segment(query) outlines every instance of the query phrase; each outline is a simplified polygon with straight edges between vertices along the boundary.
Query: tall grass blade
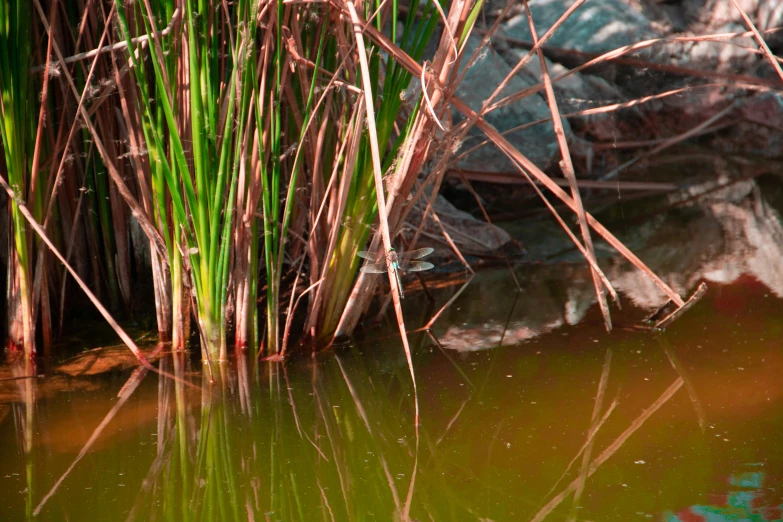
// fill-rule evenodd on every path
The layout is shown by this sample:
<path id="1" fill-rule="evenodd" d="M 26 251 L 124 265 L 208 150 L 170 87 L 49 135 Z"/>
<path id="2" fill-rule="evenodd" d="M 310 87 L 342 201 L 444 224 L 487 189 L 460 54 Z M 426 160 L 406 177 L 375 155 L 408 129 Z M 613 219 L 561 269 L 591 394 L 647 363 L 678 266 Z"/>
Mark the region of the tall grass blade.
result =
<path id="1" fill-rule="evenodd" d="M 35 353 L 35 346 L 32 301 L 32 282 L 31 264 L 32 246 L 19 206 L 29 201 L 28 196 L 36 194 L 36 187 L 30 185 L 35 176 L 28 170 L 32 159 L 34 139 L 30 122 L 34 121 L 34 96 L 29 95 L 35 91 L 27 71 L 31 64 L 32 21 L 29 3 L 3 0 L 0 4 L 0 112 L 1 117 L 0 134 L 9 184 L 13 187 L 18 199 L 10 198 L 13 233 L 13 248 L 9 261 L 8 297 L 9 341 L 12 346 L 23 350 L 28 357 Z"/>

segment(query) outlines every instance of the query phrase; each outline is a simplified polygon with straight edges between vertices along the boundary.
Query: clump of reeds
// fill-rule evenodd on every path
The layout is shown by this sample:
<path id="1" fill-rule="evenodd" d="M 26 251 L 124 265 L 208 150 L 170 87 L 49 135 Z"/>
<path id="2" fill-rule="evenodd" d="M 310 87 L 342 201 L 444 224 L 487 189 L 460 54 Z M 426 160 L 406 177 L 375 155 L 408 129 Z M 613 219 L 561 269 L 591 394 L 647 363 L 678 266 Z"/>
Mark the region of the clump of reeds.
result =
<path id="1" fill-rule="evenodd" d="M 24 41 L 23 53 L 10 53 L 11 45 L 3 45 L 3 150 L 13 197 L 12 221 L 16 239 L 9 291 L 12 312 L 25 318 L 11 320 L 14 343 L 33 349 L 36 310 L 51 312 L 49 302 L 40 300 L 52 284 L 37 282 L 34 299 L 31 255 L 39 251 L 16 203 L 32 208 L 31 224 L 63 219 L 46 228 L 53 246 L 76 270 L 72 273 L 94 299 L 107 300 L 113 313 L 132 309 L 131 258 L 141 259 L 127 247 L 130 214 L 149 239 L 150 264 L 159 335 L 181 349 L 190 337 L 189 317 L 195 317 L 205 361 L 225 358 L 231 332 L 235 346 L 263 346 L 267 353 L 283 355 L 289 339 L 295 305 L 308 292 L 307 329 L 320 344 L 328 343 L 338 324 L 358 267 L 356 252 L 366 244 L 385 190 L 390 190 L 391 210 L 399 208 L 400 179 L 410 187 L 427 154 L 410 161 L 411 151 L 431 137 L 420 125 L 421 102 L 409 95 L 412 74 L 398 60 L 420 60 L 442 13 L 431 4 L 412 3 L 401 25 L 397 6 L 366 2 L 352 20 L 346 4 L 262 2 L 208 3 L 190 1 L 100 4 L 83 13 L 69 11 L 60 3 L 3 4 L 5 42 Z M 61 87 L 54 104 L 79 103 L 44 124 L 43 115 L 52 112 L 44 95 L 40 100 L 26 95 L 30 90 L 49 93 L 49 80 L 56 77 Z M 354 22 L 391 28 L 391 41 L 364 40 L 358 50 Z M 44 127 L 51 147 L 49 159 L 55 182 L 46 183 L 32 157 L 39 150 Z M 34 67 L 31 27 L 46 35 L 47 49 L 35 49 Z M 391 190 L 378 183 L 378 161 L 382 157 L 382 170 L 395 181 Z M 59 287 L 61 325 L 68 284 L 64 273 Z M 294 288 L 280 288 L 285 272 L 296 270 Z M 42 114 L 38 129 L 31 124 L 36 107 Z M 309 271 L 309 284 L 297 286 L 304 270 Z M 263 302 L 264 320 L 258 319 L 258 301 Z M 358 55 L 369 57 L 363 70 Z M 368 132 L 367 119 L 372 118 L 373 135 Z"/>
<path id="2" fill-rule="evenodd" d="M 193 316 L 205 362 L 224 359 L 229 345 L 257 348 L 261 354 L 282 359 L 292 337 L 309 336 L 319 347 L 352 330 L 380 278 L 358 277 L 359 251 L 368 247 L 389 253 L 410 209 L 429 191 L 423 206 L 426 220 L 449 160 L 473 125 L 516 164 L 520 175 L 542 184 L 579 216 L 581 239 L 570 234 L 591 265 L 597 296 L 610 326 L 604 291 L 614 295 L 593 254 L 590 228 L 647 273 L 678 306 L 684 301 L 583 209 L 565 139 L 559 141 L 571 192 L 567 194 L 483 119 L 489 111 L 535 90 L 498 100 L 502 84 L 478 112 L 452 94 L 513 3 L 499 16 L 471 57 L 463 51 L 483 4 L 469 0 L 452 1 L 446 13 L 440 3 L 411 1 L 404 9 L 395 2 L 284 2 L 280 0 L 99 2 L 80 12 L 60 2 L 0 0 L 0 88 L 2 92 L 2 144 L 14 237 L 8 280 L 10 340 L 33 353 L 37 323 L 46 345 L 51 341 L 57 301 L 61 326 L 73 279 L 103 313 L 131 313 L 139 308 L 133 274 L 151 278 L 159 337 L 182 350 L 190 337 Z M 536 55 L 542 62 L 543 82 L 557 130 L 560 118 L 541 48 L 572 8 L 539 40 L 508 77 Z M 394 306 L 410 363 L 396 278 L 389 274 Z M 434 56 L 424 54 L 437 27 L 441 29 Z M 54 270 L 47 248 L 67 266 L 67 272 Z M 452 107 L 466 116 L 459 125 L 449 126 Z M 422 168 L 436 154 L 430 173 L 418 183 Z M 112 325 L 135 350 L 135 345 L 112 319 Z"/>
<path id="3" fill-rule="evenodd" d="M 297 287 L 291 289 L 284 327 L 281 283 L 284 270 L 309 269 L 308 331 L 322 343 L 330 341 L 343 311 L 358 265 L 357 251 L 365 245 L 381 201 L 372 156 L 383 158 L 382 171 L 410 185 L 424 161 L 400 163 L 399 157 L 430 136 L 415 125 L 422 104 L 404 105 L 403 95 L 410 86 L 411 73 L 399 64 L 396 52 L 418 61 L 440 17 L 434 5 L 412 3 L 401 34 L 397 36 L 398 10 L 379 4 L 365 3 L 363 15 L 377 28 L 389 26 L 402 47 L 393 49 L 355 38 L 354 23 L 338 5 L 236 2 L 230 6 L 205 6 L 188 0 L 181 13 L 136 3 L 130 13 L 117 3 L 117 13 L 135 78 L 136 122 L 125 122 L 149 152 L 149 175 L 156 225 L 166 242 L 174 318 L 186 314 L 185 287 L 191 291 L 205 360 L 225 358 L 229 324 L 237 347 L 258 343 L 256 302 L 260 296 L 266 305 L 264 344 L 267 353 L 283 355 L 288 338 Z M 172 29 L 144 46 L 136 45 L 139 56 L 149 52 L 149 64 L 131 52 L 133 35 L 158 33 L 165 23 Z M 361 69 L 359 55 L 369 56 L 367 69 Z M 265 282 L 266 295 L 258 296 L 259 280 Z M 373 136 L 364 123 L 369 117 L 376 131 Z M 403 114 L 410 124 L 399 126 Z"/>

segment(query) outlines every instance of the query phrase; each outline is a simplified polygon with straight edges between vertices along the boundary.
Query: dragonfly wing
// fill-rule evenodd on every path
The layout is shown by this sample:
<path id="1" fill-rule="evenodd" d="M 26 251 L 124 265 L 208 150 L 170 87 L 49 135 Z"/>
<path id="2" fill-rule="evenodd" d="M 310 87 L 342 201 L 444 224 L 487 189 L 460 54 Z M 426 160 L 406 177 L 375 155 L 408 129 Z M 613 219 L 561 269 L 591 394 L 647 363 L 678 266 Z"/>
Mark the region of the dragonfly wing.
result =
<path id="1" fill-rule="evenodd" d="M 358 251 L 360 252 L 357 252 L 358 257 L 369 260 L 370 261 L 376 262 L 376 261 L 383 256 L 376 252 L 362 251 Z"/>
<path id="2" fill-rule="evenodd" d="M 376 263 L 367 263 L 361 267 L 361 272 L 370 273 L 387 273 L 387 267 L 385 262 L 378 262 Z"/>
<path id="3" fill-rule="evenodd" d="M 424 247 L 426 248 L 422 248 L 404 253 L 402 256 L 404 260 L 420 259 L 430 254 L 434 251 L 434 248 L 428 247 Z"/>
<path id="4" fill-rule="evenodd" d="M 422 261 L 411 261 L 405 268 L 406 271 L 415 272 L 424 271 L 432 269 L 435 266 L 431 263 Z"/>

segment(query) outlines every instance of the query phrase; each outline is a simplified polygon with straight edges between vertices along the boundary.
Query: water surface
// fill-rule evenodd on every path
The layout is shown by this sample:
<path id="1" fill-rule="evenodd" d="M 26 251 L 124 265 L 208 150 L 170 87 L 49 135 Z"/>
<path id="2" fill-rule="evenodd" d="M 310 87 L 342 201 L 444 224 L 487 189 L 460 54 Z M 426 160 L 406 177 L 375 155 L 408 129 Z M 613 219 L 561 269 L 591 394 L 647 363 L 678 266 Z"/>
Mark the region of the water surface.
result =
<path id="1" fill-rule="evenodd" d="M 33 369 L 6 364 L 0 383 L 0 520 L 430 520 L 731 521 L 780 520 L 783 503 L 783 290 L 780 216 L 771 198 L 761 196 L 755 181 L 737 194 L 654 217 L 626 233 L 642 258 L 684 296 L 703 280 L 709 283 L 708 295 L 664 333 L 640 329 L 641 319 L 664 300 L 659 290 L 605 249 L 601 263 L 620 292 L 623 308 L 612 312 L 616 330 L 607 334 L 594 302 L 589 275 L 577 256 L 555 244 L 549 252 L 530 252 L 540 262 L 480 273 L 428 333 L 411 333 L 420 411 L 419 429 L 414 426 L 415 394 L 394 325 L 364 330 L 352 344 L 283 365 L 233 358 L 209 386 L 201 365 L 183 357 L 162 353 L 159 366 L 196 386 L 136 370 L 124 349 L 102 349 Z M 405 301 L 410 329 L 424 323 L 456 290 L 456 286 L 433 290 L 434 305 L 412 290 Z M 42 378 L 6 380 L 32 370 Z"/>

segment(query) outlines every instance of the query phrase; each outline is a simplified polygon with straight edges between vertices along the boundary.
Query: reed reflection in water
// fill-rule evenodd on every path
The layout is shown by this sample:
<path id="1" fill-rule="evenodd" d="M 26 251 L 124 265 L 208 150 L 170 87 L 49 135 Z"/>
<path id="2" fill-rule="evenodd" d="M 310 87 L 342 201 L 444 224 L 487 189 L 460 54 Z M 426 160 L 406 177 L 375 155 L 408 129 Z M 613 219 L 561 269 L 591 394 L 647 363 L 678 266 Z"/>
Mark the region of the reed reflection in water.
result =
<path id="1" fill-rule="evenodd" d="M 200 367 L 179 356 L 164 355 L 158 364 L 176 380 L 141 371 L 71 379 L 54 392 L 47 388 L 57 377 L 4 382 L 4 390 L 13 392 L 14 411 L 0 425 L 0 442 L 15 448 L 1 464 L 3 520 L 39 520 L 479 520 L 631 520 L 641 516 L 662 520 L 686 520 L 689 512 L 727 513 L 720 499 L 739 492 L 723 478 L 757 473 L 744 491 L 758 520 L 770 520 L 783 501 L 773 487 L 783 463 L 780 446 L 783 423 L 783 359 L 773 334 L 783 330 L 778 299 L 760 300 L 752 319 L 727 320 L 725 298 L 755 289 L 746 285 L 711 294 L 667 334 L 617 330 L 607 336 L 597 320 L 524 343 L 468 353 L 440 349 L 436 337 L 418 336 L 415 352 L 422 420 L 417 439 L 413 423 L 413 396 L 404 355 L 394 339 L 371 341 L 289 364 L 254 364 L 241 356 L 222 366 L 211 385 Z"/>

